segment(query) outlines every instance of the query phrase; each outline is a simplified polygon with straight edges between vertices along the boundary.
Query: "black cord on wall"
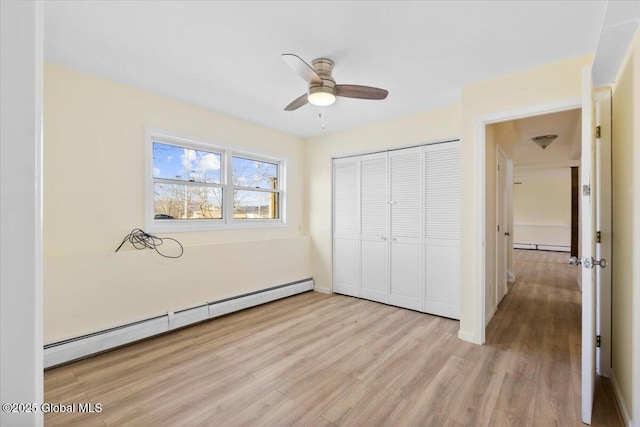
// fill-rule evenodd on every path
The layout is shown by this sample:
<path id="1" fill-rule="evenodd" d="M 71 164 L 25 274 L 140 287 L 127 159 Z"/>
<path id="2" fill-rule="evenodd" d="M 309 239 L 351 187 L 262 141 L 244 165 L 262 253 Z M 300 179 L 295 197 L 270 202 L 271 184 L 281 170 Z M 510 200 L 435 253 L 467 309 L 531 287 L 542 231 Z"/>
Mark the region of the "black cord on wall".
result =
<path id="1" fill-rule="evenodd" d="M 162 238 L 149 234 L 138 228 L 136 228 L 123 239 L 121 243 L 115 251 L 118 252 L 124 244 L 127 241 L 131 243 L 134 248 L 140 250 L 149 249 L 153 249 L 161 256 L 167 258 L 178 258 L 183 255 L 184 249 L 180 242 L 172 238 Z M 180 253 L 174 256 L 165 254 L 158 250 L 158 246 L 161 246 L 165 240 L 174 241 L 180 247 Z"/>

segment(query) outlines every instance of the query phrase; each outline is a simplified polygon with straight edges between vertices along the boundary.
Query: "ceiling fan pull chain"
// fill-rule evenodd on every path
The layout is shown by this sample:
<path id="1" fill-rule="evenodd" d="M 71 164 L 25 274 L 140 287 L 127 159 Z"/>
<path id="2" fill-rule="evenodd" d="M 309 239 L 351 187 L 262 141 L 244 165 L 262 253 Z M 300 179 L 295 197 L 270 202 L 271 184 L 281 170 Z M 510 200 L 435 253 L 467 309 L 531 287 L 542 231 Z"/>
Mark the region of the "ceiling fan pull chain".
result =
<path id="1" fill-rule="evenodd" d="M 325 127 L 325 110 L 323 107 L 320 113 L 319 112 L 319 116 L 321 119 L 321 127 L 324 131 Z"/>

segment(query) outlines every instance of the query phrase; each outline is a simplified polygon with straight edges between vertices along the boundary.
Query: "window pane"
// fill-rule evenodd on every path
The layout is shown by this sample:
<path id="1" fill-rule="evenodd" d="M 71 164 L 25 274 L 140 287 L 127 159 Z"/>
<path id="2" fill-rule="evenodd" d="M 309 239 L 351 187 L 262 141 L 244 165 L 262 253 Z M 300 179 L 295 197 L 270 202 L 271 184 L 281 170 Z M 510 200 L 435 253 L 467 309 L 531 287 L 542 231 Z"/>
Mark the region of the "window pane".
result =
<path id="1" fill-rule="evenodd" d="M 222 189 L 213 187 L 173 184 L 155 183 L 154 214 L 154 219 L 222 219 Z"/>
<path id="2" fill-rule="evenodd" d="M 278 202 L 279 193 L 243 190 L 234 190 L 234 211 L 233 215 L 234 219 L 279 219 Z"/>
<path id="3" fill-rule="evenodd" d="M 278 189 L 278 165 L 273 163 L 243 158 L 234 156 L 232 159 L 233 179 L 233 185 L 237 186 L 267 189 Z"/>
<path id="4" fill-rule="evenodd" d="M 186 148 L 157 142 L 153 142 L 153 178 L 159 178 L 181 180 L 185 181 L 213 183 L 220 184 L 221 170 L 220 171 L 221 159 L 221 154 Z"/>

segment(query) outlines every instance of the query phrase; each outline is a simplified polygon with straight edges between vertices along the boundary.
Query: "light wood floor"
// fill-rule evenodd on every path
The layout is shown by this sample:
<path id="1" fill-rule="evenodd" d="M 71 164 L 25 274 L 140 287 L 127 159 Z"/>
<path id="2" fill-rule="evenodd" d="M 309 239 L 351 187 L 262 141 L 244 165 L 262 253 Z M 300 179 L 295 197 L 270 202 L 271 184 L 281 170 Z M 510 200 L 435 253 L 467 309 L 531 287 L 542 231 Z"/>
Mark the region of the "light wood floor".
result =
<path id="1" fill-rule="evenodd" d="M 45 425 L 114 426 L 316 426 L 345 425 L 372 426 L 578 426 L 580 398 L 580 297 L 575 279 L 578 270 L 566 265 L 566 254 L 520 251 L 516 252 L 517 278 L 487 330 L 487 345 L 477 346 L 456 339 L 459 322 L 348 297 L 310 292 L 214 320 L 45 372 L 45 401 L 52 403 L 101 402 L 104 411 L 94 414 L 46 414 Z M 597 383 L 594 426 L 623 426 L 608 382 L 603 378 Z"/>

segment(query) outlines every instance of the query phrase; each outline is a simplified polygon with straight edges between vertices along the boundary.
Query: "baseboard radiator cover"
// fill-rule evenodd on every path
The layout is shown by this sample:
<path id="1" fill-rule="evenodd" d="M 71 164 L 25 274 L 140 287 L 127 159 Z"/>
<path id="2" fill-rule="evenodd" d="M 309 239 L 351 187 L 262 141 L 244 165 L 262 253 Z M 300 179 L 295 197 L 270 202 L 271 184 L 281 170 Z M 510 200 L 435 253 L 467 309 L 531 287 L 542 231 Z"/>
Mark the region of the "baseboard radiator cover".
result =
<path id="1" fill-rule="evenodd" d="M 513 247 L 515 249 L 538 250 L 546 251 L 565 252 L 570 252 L 571 250 L 570 246 L 556 245 L 550 245 L 531 243 L 514 243 Z"/>
<path id="2" fill-rule="evenodd" d="M 214 301 L 198 306 L 131 323 L 117 327 L 45 345 L 43 357 L 45 369 L 50 368 L 157 335 L 237 311 L 309 291 L 314 289 L 313 278 L 303 280 L 220 300 Z"/>

